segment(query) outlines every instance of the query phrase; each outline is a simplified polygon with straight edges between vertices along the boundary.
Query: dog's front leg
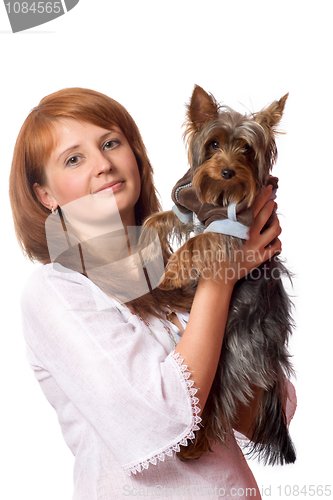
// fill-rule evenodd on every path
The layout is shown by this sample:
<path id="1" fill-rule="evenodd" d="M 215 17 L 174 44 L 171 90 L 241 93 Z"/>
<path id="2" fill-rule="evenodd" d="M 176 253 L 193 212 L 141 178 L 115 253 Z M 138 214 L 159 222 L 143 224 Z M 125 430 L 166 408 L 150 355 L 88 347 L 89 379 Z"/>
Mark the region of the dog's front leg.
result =
<path id="1" fill-rule="evenodd" d="M 227 253 L 227 249 L 224 243 L 224 239 L 219 234 L 213 233 L 202 233 L 191 238 L 179 249 L 171 256 L 167 264 L 164 279 L 160 287 L 164 289 L 169 289 L 180 288 L 192 281 L 197 281 L 200 275 L 207 278 L 218 274 L 220 275 L 221 263 L 228 261 Z"/>
<path id="2" fill-rule="evenodd" d="M 149 228 L 156 230 L 161 241 L 165 242 L 168 237 L 174 232 L 176 232 L 179 227 L 184 228 L 184 225 L 177 217 L 172 210 L 168 211 L 164 211 L 153 214 L 145 219 L 143 226 Z"/>

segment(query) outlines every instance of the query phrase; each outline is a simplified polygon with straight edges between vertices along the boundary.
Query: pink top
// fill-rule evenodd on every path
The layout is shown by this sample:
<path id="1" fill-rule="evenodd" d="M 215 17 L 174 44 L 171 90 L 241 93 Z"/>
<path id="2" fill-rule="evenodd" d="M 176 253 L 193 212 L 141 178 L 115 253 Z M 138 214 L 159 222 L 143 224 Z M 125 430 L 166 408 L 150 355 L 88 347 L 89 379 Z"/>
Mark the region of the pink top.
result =
<path id="1" fill-rule="evenodd" d="M 181 337 L 179 329 L 171 322 L 153 317 L 139 318 L 126 307 L 105 294 L 85 276 L 59 266 L 49 265 L 39 267 L 29 279 L 22 296 L 23 325 L 29 362 L 46 397 L 56 411 L 65 441 L 75 456 L 73 500 L 106 500 L 137 496 L 151 497 L 196 498 L 217 499 L 228 496 L 237 499 L 245 498 L 246 488 L 254 488 L 252 496 L 260 498 L 258 487 L 234 436 L 230 436 L 227 447 L 217 444 L 214 449 L 197 460 L 181 462 L 174 453 L 192 437 L 199 421 L 196 392 L 182 359 L 175 356 L 173 351 Z M 290 419 L 295 409 L 295 403 L 291 394 L 288 413 Z M 189 315 L 177 313 L 179 321 L 185 327 Z"/>

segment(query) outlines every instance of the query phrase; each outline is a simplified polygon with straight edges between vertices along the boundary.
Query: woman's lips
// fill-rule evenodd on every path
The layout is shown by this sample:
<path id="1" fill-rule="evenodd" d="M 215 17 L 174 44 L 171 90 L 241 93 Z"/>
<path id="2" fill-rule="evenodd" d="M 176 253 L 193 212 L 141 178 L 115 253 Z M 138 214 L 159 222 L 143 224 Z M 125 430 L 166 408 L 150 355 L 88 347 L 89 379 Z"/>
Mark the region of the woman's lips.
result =
<path id="1" fill-rule="evenodd" d="M 120 189 L 123 183 L 123 181 L 119 181 L 111 185 L 107 185 L 94 193 L 96 194 L 100 193 L 115 192 Z"/>

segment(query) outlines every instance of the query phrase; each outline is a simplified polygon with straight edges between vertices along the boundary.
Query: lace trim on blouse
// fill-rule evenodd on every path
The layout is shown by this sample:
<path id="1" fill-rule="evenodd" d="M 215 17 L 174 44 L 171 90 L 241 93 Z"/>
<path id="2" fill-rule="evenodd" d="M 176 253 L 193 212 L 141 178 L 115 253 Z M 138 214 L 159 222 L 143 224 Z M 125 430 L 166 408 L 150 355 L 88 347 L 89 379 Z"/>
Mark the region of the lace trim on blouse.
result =
<path id="1" fill-rule="evenodd" d="M 180 451 L 180 445 L 185 446 L 189 445 L 188 440 L 192 441 L 195 437 L 194 431 L 201 429 L 198 426 L 202 419 L 197 414 L 201 411 L 200 406 L 198 406 L 199 400 L 195 395 L 198 389 L 194 387 L 194 381 L 188 379 L 191 374 L 187 369 L 187 365 L 183 364 L 184 358 L 180 357 L 179 353 L 172 351 L 170 354 L 171 358 L 175 361 L 181 376 L 185 383 L 188 391 L 187 391 L 192 407 L 192 423 L 190 431 L 177 443 L 169 447 L 161 453 L 153 456 L 147 460 L 143 461 L 132 467 L 123 468 L 124 470 L 129 476 L 133 473 L 141 472 L 149 467 L 150 464 L 156 465 L 160 461 L 164 461 L 167 456 L 173 456 L 174 452 Z"/>

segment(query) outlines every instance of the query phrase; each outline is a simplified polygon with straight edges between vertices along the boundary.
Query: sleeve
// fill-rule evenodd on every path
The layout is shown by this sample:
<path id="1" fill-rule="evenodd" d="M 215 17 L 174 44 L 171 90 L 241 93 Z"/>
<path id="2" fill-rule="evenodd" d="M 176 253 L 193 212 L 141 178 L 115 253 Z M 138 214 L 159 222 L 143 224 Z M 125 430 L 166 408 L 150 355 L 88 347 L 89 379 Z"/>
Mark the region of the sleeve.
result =
<path id="1" fill-rule="evenodd" d="M 94 428 L 128 474 L 139 472 L 178 450 L 180 445 L 187 445 L 187 440 L 192 439 L 200 421 L 198 403 L 192 381 L 183 360 L 173 353 L 167 353 L 163 347 L 136 316 L 132 314 L 129 321 L 125 321 L 110 298 L 110 307 L 98 310 L 89 280 L 77 273 L 63 273 L 48 269 L 48 273 L 43 269 L 36 271 L 25 289 L 21 301 L 22 306 L 24 333 L 28 346 L 43 368 L 49 372 L 61 389 L 82 415 Z"/>

